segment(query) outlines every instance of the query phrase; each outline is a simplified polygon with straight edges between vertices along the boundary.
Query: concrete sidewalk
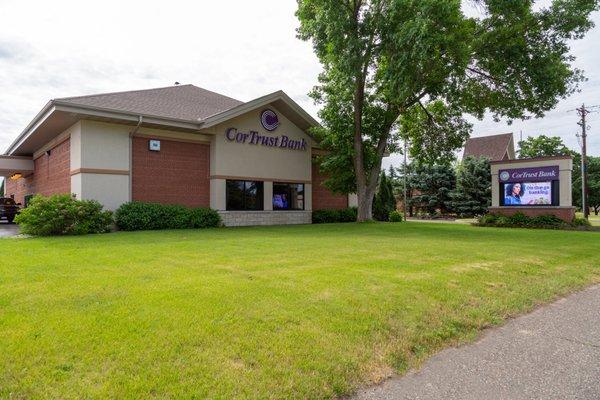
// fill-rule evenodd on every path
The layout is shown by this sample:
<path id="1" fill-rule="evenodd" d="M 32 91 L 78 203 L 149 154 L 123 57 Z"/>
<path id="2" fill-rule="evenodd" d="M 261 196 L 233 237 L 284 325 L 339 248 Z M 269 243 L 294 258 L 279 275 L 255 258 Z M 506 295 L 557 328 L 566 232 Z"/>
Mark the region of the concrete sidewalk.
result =
<path id="1" fill-rule="evenodd" d="M 446 350 L 433 357 L 418 371 L 413 371 L 402 377 L 394 378 L 378 386 L 362 390 L 353 399 L 357 400 L 394 399 L 426 400 L 431 399 L 471 399 L 476 400 L 508 399 L 512 400 L 527 399 L 582 399 L 600 400 L 600 284 L 512 320 L 502 327 L 490 330 L 476 343 Z"/>

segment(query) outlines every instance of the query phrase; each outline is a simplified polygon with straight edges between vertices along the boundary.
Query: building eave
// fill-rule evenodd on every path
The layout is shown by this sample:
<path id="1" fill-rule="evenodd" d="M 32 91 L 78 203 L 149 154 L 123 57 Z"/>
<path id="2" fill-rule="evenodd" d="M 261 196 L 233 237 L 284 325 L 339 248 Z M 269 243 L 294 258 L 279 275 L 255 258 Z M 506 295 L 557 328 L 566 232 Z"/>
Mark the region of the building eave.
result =
<path id="1" fill-rule="evenodd" d="M 132 124 L 138 123 L 140 115 L 141 116 L 145 126 L 159 127 L 180 129 L 190 131 L 197 131 L 201 125 L 197 121 L 193 121 L 173 118 L 167 118 L 159 116 L 127 111 L 104 108 L 89 106 L 76 105 L 58 100 L 51 100 L 46 105 L 27 126 L 24 130 L 7 149 L 4 154 L 11 155 L 18 151 L 19 147 L 32 136 L 41 125 L 50 118 L 58 113 L 65 113 L 71 115 L 77 120 L 88 118 L 104 119 Z"/>

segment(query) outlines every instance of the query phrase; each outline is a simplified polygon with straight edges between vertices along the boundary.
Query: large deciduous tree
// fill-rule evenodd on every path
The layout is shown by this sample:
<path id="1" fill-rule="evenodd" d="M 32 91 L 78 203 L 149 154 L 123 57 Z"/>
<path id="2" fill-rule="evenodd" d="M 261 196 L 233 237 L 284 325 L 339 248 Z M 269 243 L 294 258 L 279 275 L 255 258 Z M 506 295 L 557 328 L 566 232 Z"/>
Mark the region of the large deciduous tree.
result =
<path id="1" fill-rule="evenodd" d="M 565 146 L 561 138 L 557 136 L 547 137 L 549 136 L 541 135 L 537 137 L 530 137 L 525 140 L 519 141 L 518 157 L 522 159 L 525 158 L 531 158 L 551 156 L 572 155 L 573 153 L 570 149 Z"/>
<path id="2" fill-rule="evenodd" d="M 311 41 L 324 69 L 311 95 L 322 107 L 319 114 L 323 126 L 314 132 L 331 152 L 322 159 L 322 167 L 332 174 L 328 184 L 333 190 L 358 193 L 358 221 L 371 220 L 373 199 L 384 153 L 397 151 L 400 117 L 411 124 L 426 124 L 430 129 L 411 129 L 419 135 L 412 138 L 410 153 L 427 156 L 441 150 L 442 154 L 462 140 L 470 128 L 462 118 L 463 113 L 481 118 L 488 111 L 496 118 L 518 119 L 541 116 L 556 105 L 557 101 L 575 91 L 583 74 L 572 66 L 573 57 L 569 53 L 568 40 L 581 38 L 593 25 L 588 15 L 598 7 L 598 0 L 553 0 L 548 7 L 537 7 L 534 1 L 474 0 L 478 12 L 469 15 L 459 0 L 298 0 L 299 38 Z"/>

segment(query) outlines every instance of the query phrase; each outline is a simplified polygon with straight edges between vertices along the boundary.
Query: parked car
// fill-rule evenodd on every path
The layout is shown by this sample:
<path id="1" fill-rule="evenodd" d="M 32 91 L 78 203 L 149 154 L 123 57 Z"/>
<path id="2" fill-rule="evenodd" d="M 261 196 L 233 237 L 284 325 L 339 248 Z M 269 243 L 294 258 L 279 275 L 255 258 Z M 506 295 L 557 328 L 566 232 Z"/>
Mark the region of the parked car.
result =
<path id="1" fill-rule="evenodd" d="M 15 203 L 14 199 L 5 197 L 0 197 L 0 219 L 5 218 L 11 224 L 14 220 L 15 216 L 19 213 L 20 209 L 20 204 Z"/>

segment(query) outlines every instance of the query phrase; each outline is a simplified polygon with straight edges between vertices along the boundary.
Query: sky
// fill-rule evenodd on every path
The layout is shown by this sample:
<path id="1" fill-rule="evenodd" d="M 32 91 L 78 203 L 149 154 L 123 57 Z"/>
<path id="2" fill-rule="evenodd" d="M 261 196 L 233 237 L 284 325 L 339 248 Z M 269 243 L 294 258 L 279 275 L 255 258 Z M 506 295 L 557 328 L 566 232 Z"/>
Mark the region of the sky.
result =
<path id="1" fill-rule="evenodd" d="M 313 53 L 311 45 L 296 38 L 295 0 L 236 0 L 202 1 L 106 0 L 97 2 L 60 0 L 44 1 L 0 0 L 0 152 L 4 152 L 8 146 L 51 98 L 168 86 L 176 82 L 192 84 L 245 101 L 282 89 L 316 118 L 318 109 L 307 94 L 317 82 L 320 65 Z M 588 81 L 581 85 L 581 92 L 563 100 L 542 119 L 515 122 L 510 126 L 487 119 L 474 122 L 473 137 L 513 131 L 515 139 L 542 134 L 562 137 L 567 146 L 577 150 L 578 115 L 572 109 L 583 104 L 600 106 L 600 26 L 591 30 L 585 39 L 572 44 L 572 54 L 578 57 L 574 65 L 584 70 Z M 600 113 L 589 114 L 589 154 L 600 156 Z M 401 157 L 393 155 L 385 160 L 384 166 L 401 164 Z M 600 14 L 596 13 L 593 19 L 600 25 Z"/>

